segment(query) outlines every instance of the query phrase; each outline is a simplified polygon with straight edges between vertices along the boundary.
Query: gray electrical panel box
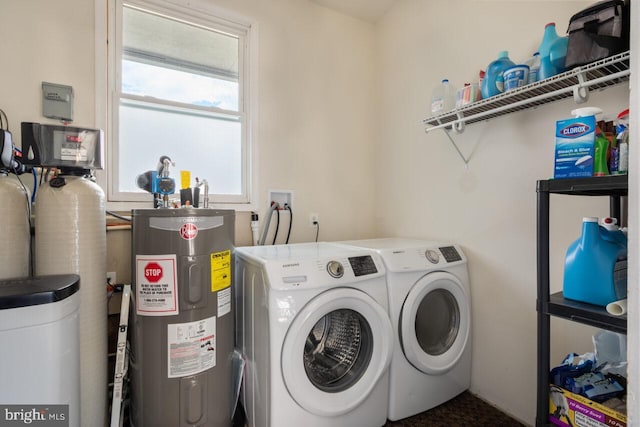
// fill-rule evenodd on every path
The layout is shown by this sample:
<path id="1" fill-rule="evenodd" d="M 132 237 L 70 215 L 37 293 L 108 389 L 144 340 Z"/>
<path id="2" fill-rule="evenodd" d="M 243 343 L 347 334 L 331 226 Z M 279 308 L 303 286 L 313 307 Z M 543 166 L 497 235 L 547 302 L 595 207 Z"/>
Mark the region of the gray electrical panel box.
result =
<path id="1" fill-rule="evenodd" d="M 63 85 L 45 82 L 42 82 L 43 110 L 43 116 L 50 118 L 59 119 L 69 121 L 73 121 L 73 101 L 74 99 L 72 86 Z"/>

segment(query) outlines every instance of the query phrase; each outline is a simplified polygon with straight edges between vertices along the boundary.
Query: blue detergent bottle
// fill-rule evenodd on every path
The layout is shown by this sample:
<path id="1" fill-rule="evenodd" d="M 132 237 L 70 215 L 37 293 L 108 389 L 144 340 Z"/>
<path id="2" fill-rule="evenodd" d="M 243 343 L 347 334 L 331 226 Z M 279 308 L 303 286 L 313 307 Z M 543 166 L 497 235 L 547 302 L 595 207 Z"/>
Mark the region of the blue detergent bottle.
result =
<path id="1" fill-rule="evenodd" d="M 622 245 L 623 245 L 626 250 L 628 241 L 627 237 L 617 224 L 617 218 L 606 217 L 601 219 L 599 223 L 601 236 L 603 239 L 612 241 Z M 625 259 L 626 257 L 626 251 L 625 253 Z"/>
<path id="2" fill-rule="evenodd" d="M 481 86 L 481 91 L 483 99 L 485 99 L 499 94 L 503 92 L 504 88 L 502 73 L 507 68 L 516 65 L 508 58 L 508 51 L 501 51 L 498 56 L 498 58 L 490 63 L 487 67 Z"/>
<path id="3" fill-rule="evenodd" d="M 582 235 L 568 247 L 565 259 L 563 294 L 564 298 L 601 306 L 605 306 L 610 303 L 626 297 L 626 287 L 615 286 L 614 274 L 617 261 L 626 258 L 626 237 L 624 243 L 617 236 L 610 236 L 608 230 L 598 225 L 598 218 L 590 217 L 584 217 L 582 225 Z"/>
<path id="4" fill-rule="evenodd" d="M 538 77 L 541 80 L 545 79 L 557 74 L 556 70 L 550 58 L 550 54 L 551 46 L 560 38 L 556 31 L 555 22 L 549 22 L 545 27 L 542 40 L 538 50 L 540 58 L 540 68 Z"/>

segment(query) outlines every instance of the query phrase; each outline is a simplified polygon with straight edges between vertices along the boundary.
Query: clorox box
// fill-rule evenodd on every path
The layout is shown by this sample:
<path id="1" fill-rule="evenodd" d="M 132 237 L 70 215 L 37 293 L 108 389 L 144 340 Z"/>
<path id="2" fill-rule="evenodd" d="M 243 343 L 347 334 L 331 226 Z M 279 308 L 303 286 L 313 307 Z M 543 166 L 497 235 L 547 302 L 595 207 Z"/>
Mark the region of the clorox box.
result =
<path id="1" fill-rule="evenodd" d="M 593 176 L 594 156 L 594 147 L 596 124 L 596 117 L 592 115 L 557 121 L 555 138 L 556 142 L 555 147 L 555 155 L 554 178 L 565 178 L 588 177 Z"/>

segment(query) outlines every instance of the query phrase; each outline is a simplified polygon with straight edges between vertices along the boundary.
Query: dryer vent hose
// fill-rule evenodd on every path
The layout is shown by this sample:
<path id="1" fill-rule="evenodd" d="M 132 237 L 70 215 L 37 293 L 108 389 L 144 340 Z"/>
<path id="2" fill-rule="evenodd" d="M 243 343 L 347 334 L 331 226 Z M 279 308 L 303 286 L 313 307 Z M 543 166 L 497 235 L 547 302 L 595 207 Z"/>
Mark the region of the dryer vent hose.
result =
<path id="1" fill-rule="evenodd" d="M 266 220 L 264 229 L 263 234 L 259 242 L 258 241 L 258 245 L 264 245 L 267 237 L 270 224 L 273 212 L 279 208 L 279 204 L 276 202 L 272 202 L 270 209 L 267 215 L 267 220 Z"/>

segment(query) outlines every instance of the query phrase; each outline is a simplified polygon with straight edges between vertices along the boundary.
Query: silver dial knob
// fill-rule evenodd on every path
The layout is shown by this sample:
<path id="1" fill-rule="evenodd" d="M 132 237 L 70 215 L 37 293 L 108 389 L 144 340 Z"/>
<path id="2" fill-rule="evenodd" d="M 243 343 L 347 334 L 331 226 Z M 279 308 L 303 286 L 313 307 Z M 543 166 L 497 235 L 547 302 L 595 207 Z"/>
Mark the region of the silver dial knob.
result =
<path id="1" fill-rule="evenodd" d="M 439 262 L 439 254 L 436 250 L 430 249 L 425 252 L 426 259 L 427 258 L 431 263 L 436 264 Z"/>
<path id="2" fill-rule="evenodd" d="M 339 278 L 343 276 L 344 272 L 344 268 L 342 264 L 340 262 L 336 261 L 329 261 L 327 264 L 327 271 L 331 276 L 335 278 Z"/>

